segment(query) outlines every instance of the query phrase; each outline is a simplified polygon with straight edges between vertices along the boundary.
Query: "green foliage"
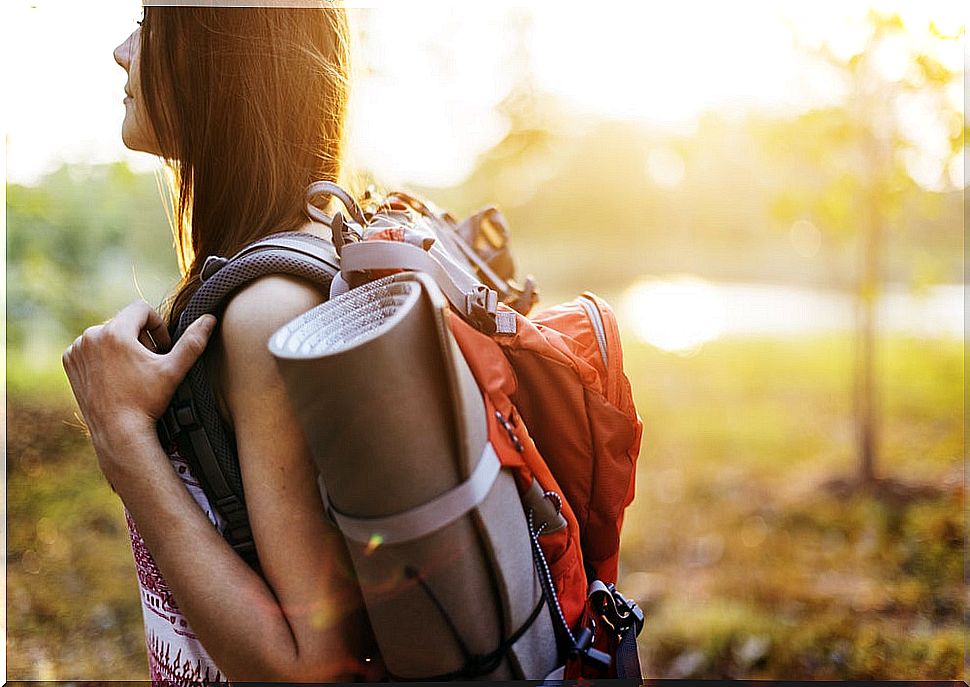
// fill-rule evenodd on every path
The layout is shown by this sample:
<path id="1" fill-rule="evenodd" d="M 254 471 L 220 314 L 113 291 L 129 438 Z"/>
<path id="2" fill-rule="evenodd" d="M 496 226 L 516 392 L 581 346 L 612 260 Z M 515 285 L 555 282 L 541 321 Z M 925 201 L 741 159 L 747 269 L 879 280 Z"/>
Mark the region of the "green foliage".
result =
<path id="1" fill-rule="evenodd" d="M 90 167 L 64 166 L 33 187 L 7 184 L 7 346 L 31 354 L 52 344 L 65 345 L 86 327 L 104 320 L 129 302 L 139 297 L 139 287 L 150 302 L 158 303 L 177 275 L 172 242 L 154 177 L 133 172 L 123 163 Z"/>
<path id="2" fill-rule="evenodd" d="M 927 216 L 923 186 L 937 191 L 952 162 L 962 150 L 963 116 L 947 96 L 947 89 L 959 84 L 959 77 L 932 54 L 944 40 L 933 30 L 918 32 L 908 29 L 897 14 L 884 14 L 871 8 L 866 17 L 868 36 L 860 51 L 848 58 L 841 58 L 826 44 L 809 51 L 817 65 L 827 67 L 829 76 L 846 87 L 845 96 L 836 104 L 804 114 L 794 120 L 775 123 L 774 142 L 793 141 L 788 145 L 771 147 L 768 154 L 791 160 L 788 169 L 810 168 L 813 173 L 802 178 L 788 174 L 771 206 L 776 219 L 787 222 L 800 214 L 811 218 L 823 232 L 840 240 L 857 241 L 854 289 L 857 301 L 857 349 L 853 392 L 856 415 L 858 482 L 872 483 L 879 454 L 879 428 L 873 408 L 877 405 L 875 334 L 877 303 L 885 276 L 883 263 L 889 236 L 910 228 L 913 204 L 924 204 L 923 218 Z M 909 67 L 905 74 L 895 73 L 884 65 L 887 50 Z M 912 275 L 914 283 L 925 289 L 930 270 L 922 269 Z M 907 111 L 917 107 L 923 110 L 917 129 Z M 939 157 L 939 148 L 949 152 Z"/>
<path id="3" fill-rule="evenodd" d="M 131 679 L 147 679 L 140 605 L 131 551 L 126 541 L 124 516 L 118 501 L 99 471 L 90 446 L 68 404 L 49 400 L 42 404 L 10 394 L 7 407 L 7 441 L 8 457 L 7 490 L 8 555 L 7 562 L 8 663 L 11 677 L 40 680 L 123 677 Z"/>
<path id="4" fill-rule="evenodd" d="M 73 398 L 68 380 L 58 358 L 54 356 L 38 359 L 33 359 L 22 351 L 8 349 L 6 360 L 6 386 L 8 395 L 22 398 L 37 402 L 58 403 L 66 404 Z"/>
<path id="5" fill-rule="evenodd" d="M 765 152 L 784 161 L 794 174 L 787 175 L 776 202 L 778 219 L 790 223 L 795 214 L 808 215 L 825 231 L 836 237 L 849 237 L 864 231 L 872 224 L 888 224 L 893 233 L 906 230 L 913 217 L 901 214 L 905 206 L 926 195 L 905 164 L 906 156 L 938 147 L 932 137 L 943 135 L 951 155 L 937 161 L 941 175 L 954 156 L 962 153 L 965 126 L 963 117 L 945 97 L 946 89 L 958 83 L 962 75 L 950 70 L 932 53 L 939 43 L 954 40 L 929 29 L 924 34 L 903 25 L 898 15 L 868 12 L 869 37 L 860 51 L 846 60 L 836 57 L 826 45 L 807 52 L 829 70 L 830 77 L 846 84 L 847 96 L 837 104 L 812 110 L 790 120 L 775 122 L 767 139 L 771 144 Z M 896 57 L 907 61 L 911 68 L 901 79 L 884 73 L 879 63 L 880 50 L 907 51 Z M 920 121 L 922 129 L 914 139 L 911 122 L 905 122 L 899 113 L 905 103 L 919 103 L 933 118 Z M 944 125 L 939 133 L 936 124 L 953 120 L 957 126 Z"/>

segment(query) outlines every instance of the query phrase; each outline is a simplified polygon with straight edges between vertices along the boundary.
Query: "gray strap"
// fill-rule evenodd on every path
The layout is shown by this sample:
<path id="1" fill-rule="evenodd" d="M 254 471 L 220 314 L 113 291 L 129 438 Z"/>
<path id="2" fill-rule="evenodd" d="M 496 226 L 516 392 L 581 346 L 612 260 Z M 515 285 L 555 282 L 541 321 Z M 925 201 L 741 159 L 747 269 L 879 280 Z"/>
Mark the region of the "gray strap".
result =
<path id="1" fill-rule="evenodd" d="M 472 315 L 472 302 L 479 296 L 479 289 L 490 290 L 472 277 L 444 252 L 436 256 L 416 246 L 403 242 L 379 240 L 371 240 L 344 245 L 341 257 L 341 269 L 344 273 L 357 271 L 399 269 L 413 270 L 423 272 L 431 276 L 454 308 L 464 316 Z M 496 332 L 503 334 L 515 334 L 517 324 L 514 313 L 499 310 L 496 316 Z"/>
<path id="2" fill-rule="evenodd" d="M 341 269 L 345 272 L 388 269 L 405 269 L 421 271 L 430 275 L 439 286 L 453 306 L 463 313 L 467 313 L 467 296 L 473 292 L 476 284 L 467 279 L 460 285 L 438 260 L 421 248 L 402 242 L 378 240 L 372 240 L 345 245 L 341 259 Z"/>
<path id="3" fill-rule="evenodd" d="M 279 249 L 299 253 L 318 260 L 335 270 L 339 270 L 339 259 L 331 241 L 311 234 L 294 232 L 290 234 L 277 234 L 254 242 L 245 247 L 230 258 L 229 263 L 252 253 L 272 249 Z"/>
<path id="4" fill-rule="evenodd" d="M 603 581 L 596 579 L 588 587 L 587 599 L 592 600 L 595 594 L 603 594 L 612 595 L 609 589 Z"/>
<path id="5" fill-rule="evenodd" d="M 468 479 L 456 487 L 424 504 L 394 515 L 374 518 L 355 518 L 339 512 L 330 503 L 322 476 L 318 480 L 321 496 L 325 506 L 341 533 L 347 538 L 364 544 L 377 542 L 383 545 L 402 543 L 422 538 L 452 523 L 480 504 L 488 494 L 500 471 L 501 464 L 491 444 L 486 443 L 477 465 Z"/>
<path id="6" fill-rule="evenodd" d="M 216 311 L 222 306 L 224 299 L 239 287 L 264 274 L 290 274 L 303 277 L 313 282 L 328 287 L 335 273 L 339 273 L 338 262 L 331 242 L 318 236 L 305 233 L 301 234 L 289 232 L 269 236 L 246 247 L 230 258 L 214 266 L 181 314 L 173 340 L 178 339 L 191 323 L 203 314 Z"/>

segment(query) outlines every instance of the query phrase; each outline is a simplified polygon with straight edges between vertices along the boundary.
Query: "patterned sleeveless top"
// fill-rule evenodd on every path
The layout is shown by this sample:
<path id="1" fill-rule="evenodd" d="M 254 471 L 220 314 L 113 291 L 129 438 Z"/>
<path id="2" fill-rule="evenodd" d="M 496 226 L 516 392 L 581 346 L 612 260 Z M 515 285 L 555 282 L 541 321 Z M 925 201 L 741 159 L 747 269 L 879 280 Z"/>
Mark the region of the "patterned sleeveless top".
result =
<path id="1" fill-rule="evenodd" d="M 229 681 L 205 650 L 181 613 L 170 590 L 126 509 L 125 514 L 138 578 L 145 630 L 150 679 L 154 685 L 163 685 L 175 687 L 199 687 L 205 685 L 229 685 Z M 186 462 L 173 448 L 169 454 L 171 463 L 188 490 L 213 524 L 221 531 L 225 524 L 212 507 Z"/>

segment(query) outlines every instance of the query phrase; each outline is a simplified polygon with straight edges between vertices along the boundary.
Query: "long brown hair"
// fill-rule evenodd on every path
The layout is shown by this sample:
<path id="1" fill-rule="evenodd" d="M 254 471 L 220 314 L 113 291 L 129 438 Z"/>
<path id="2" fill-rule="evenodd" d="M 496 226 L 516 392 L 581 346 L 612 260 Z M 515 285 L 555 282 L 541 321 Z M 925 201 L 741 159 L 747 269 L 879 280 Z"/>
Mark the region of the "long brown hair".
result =
<path id="1" fill-rule="evenodd" d="M 306 222 L 304 192 L 312 180 L 338 180 L 349 77 L 348 27 L 342 8 L 223 8 L 146 6 L 140 52 L 141 88 L 161 152 L 170 170 L 173 232 L 182 279 L 167 303 L 167 320 L 173 325 L 200 283 L 201 263 L 207 255 L 229 256 L 246 244 L 266 234 L 298 228 Z"/>

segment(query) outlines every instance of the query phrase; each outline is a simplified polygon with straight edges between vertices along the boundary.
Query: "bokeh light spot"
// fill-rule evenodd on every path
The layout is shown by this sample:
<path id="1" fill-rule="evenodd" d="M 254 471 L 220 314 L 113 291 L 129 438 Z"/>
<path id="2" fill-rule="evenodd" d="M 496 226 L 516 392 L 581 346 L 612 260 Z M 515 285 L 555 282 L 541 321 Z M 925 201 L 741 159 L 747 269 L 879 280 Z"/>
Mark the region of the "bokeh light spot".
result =
<path id="1" fill-rule="evenodd" d="M 686 166 L 682 156 L 676 151 L 667 147 L 651 149 L 647 155 L 646 166 L 647 174 L 656 185 L 667 188 L 675 187 L 683 181 L 686 170 Z"/>

